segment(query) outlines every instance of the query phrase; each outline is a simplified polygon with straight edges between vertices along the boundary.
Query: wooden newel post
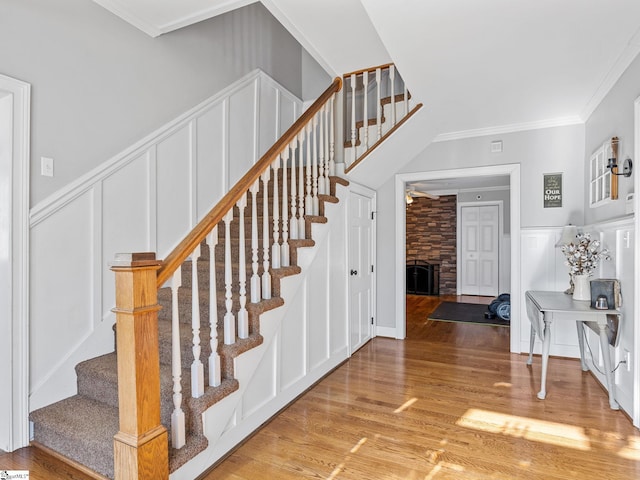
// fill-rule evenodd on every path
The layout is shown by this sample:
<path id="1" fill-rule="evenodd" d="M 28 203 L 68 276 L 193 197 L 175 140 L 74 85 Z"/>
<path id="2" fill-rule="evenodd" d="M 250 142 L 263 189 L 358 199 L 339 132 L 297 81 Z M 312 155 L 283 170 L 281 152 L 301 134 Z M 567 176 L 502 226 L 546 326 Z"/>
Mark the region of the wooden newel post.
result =
<path id="1" fill-rule="evenodd" d="M 160 308 L 157 303 L 157 271 L 162 263 L 155 258 L 155 253 L 134 253 L 130 254 L 117 254 L 111 268 L 116 277 L 116 315 L 119 409 L 119 431 L 114 438 L 114 464 L 116 480 L 154 480 L 169 479 L 167 430 L 160 422 L 160 380 L 157 313 Z"/>

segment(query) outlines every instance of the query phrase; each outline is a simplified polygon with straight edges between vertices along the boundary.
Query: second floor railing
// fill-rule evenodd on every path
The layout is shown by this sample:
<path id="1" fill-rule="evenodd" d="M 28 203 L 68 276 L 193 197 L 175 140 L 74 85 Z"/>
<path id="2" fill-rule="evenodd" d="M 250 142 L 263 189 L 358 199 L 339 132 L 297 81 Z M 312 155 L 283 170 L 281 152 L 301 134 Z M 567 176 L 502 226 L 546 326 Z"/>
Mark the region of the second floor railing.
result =
<path id="1" fill-rule="evenodd" d="M 394 64 L 386 64 L 379 66 L 353 72 L 344 75 L 343 106 L 344 115 L 343 130 L 345 151 L 344 156 L 346 173 L 363 159 L 402 123 L 420 108 L 423 104 L 411 105 L 411 95 L 406 86 L 404 81 L 397 71 Z"/>

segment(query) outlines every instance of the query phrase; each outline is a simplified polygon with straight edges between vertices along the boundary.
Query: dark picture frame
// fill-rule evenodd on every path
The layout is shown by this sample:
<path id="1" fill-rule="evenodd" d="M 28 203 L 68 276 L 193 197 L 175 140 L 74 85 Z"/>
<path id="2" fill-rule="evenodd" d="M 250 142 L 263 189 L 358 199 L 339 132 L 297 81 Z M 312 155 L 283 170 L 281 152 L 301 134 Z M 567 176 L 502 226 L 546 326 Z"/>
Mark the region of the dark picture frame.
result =
<path id="1" fill-rule="evenodd" d="M 563 186 L 562 181 L 562 173 L 551 173 L 547 174 L 543 174 L 543 208 L 555 208 L 562 207 Z"/>

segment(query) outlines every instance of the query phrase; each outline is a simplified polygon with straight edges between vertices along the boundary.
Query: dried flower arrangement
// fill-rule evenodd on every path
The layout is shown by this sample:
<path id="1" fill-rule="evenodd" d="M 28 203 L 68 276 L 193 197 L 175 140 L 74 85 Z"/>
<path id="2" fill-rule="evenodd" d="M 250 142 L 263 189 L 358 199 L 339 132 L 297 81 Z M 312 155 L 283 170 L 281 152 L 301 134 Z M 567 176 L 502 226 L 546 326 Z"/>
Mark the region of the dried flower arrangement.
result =
<path id="1" fill-rule="evenodd" d="M 610 260 L 609 251 L 605 249 L 600 250 L 600 240 L 592 239 L 590 233 L 578 233 L 575 241 L 562 246 L 561 249 L 567 259 L 565 263 L 570 269 L 570 275 L 586 275 L 591 276 L 597 265 L 600 260 Z"/>

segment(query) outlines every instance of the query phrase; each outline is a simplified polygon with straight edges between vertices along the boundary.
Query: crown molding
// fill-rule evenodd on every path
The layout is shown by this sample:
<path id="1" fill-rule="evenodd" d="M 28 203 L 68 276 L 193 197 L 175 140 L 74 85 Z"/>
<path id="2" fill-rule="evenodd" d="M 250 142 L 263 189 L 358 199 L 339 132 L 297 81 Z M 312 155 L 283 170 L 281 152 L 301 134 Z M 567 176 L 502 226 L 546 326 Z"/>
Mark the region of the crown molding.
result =
<path id="1" fill-rule="evenodd" d="M 562 117 L 538 121 L 528 122 L 475 129 L 452 132 L 440 134 L 436 136 L 433 142 L 440 142 L 470 138 L 518 132 L 539 129 L 568 126 L 585 123 L 580 116 L 574 116 Z"/>
<path id="2" fill-rule="evenodd" d="M 632 62 L 640 52 L 640 29 L 638 29 L 632 37 L 628 44 L 614 63 L 610 70 L 606 74 L 594 94 L 588 102 L 583 111 L 581 116 L 586 122 L 609 92 L 614 86 Z"/>
<path id="3" fill-rule="evenodd" d="M 163 7 L 156 7 L 155 13 L 153 7 L 139 9 L 133 9 L 128 5 L 126 0 L 92 0 L 96 3 L 148 35 L 154 38 L 166 33 L 188 26 L 248 5 L 255 2 L 257 0 L 230 0 L 222 2 L 215 2 L 209 7 L 194 11 L 191 11 L 184 15 L 162 24 L 153 20 L 153 17 L 166 12 L 159 12 Z"/>

